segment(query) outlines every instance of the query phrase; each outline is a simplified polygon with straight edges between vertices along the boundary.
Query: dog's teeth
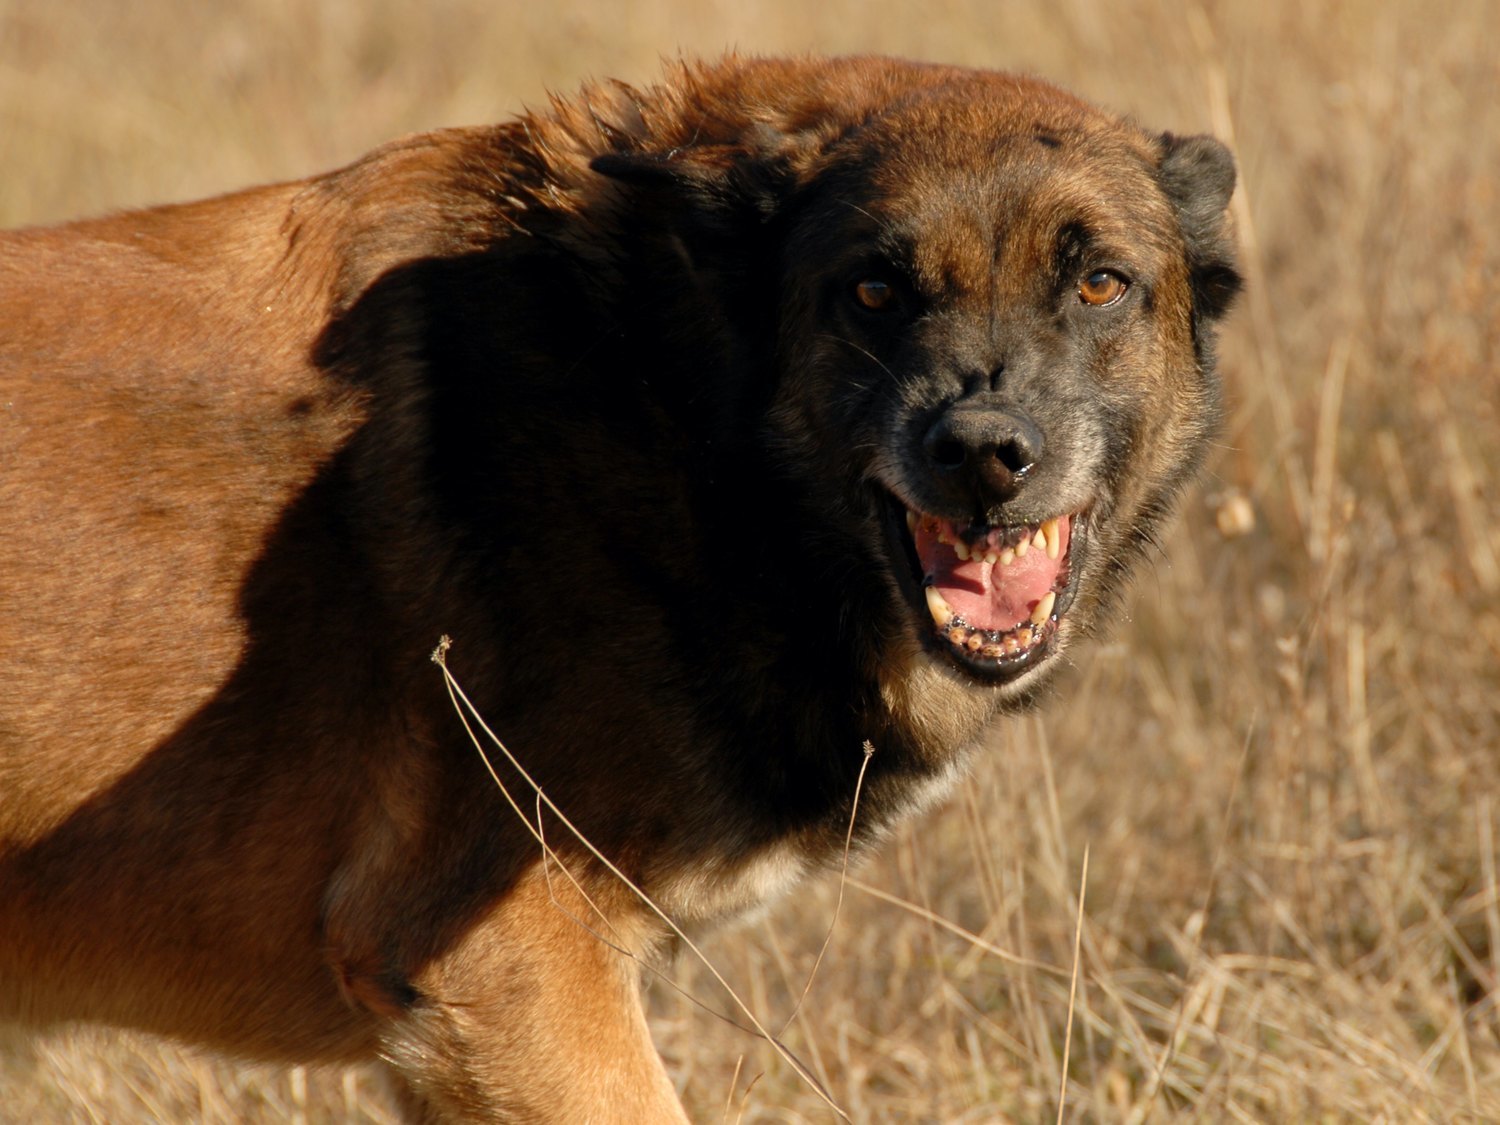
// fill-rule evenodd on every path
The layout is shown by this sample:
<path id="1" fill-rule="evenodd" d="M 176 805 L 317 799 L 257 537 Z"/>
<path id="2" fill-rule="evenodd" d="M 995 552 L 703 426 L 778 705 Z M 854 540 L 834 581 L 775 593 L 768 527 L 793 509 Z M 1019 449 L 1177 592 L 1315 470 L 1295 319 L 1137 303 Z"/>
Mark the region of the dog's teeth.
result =
<path id="1" fill-rule="evenodd" d="M 1050 590 L 1036 605 L 1030 617 L 1031 622 L 1035 625 L 1040 626 L 1044 624 L 1051 615 L 1056 599 L 1056 593 Z"/>
<path id="2" fill-rule="evenodd" d="M 961 540 L 953 543 L 953 549 L 958 558 L 962 561 L 968 561 L 972 555 L 969 547 Z"/>
<path id="3" fill-rule="evenodd" d="M 1023 649 L 1032 646 L 1034 635 L 1032 628 L 1028 626 L 1024 626 L 1015 632 L 1018 644 Z"/>
<path id="4" fill-rule="evenodd" d="M 1043 550 L 1048 550 L 1048 539 L 1044 531 L 1039 528 L 1031 541 L 1032 545 Z"/>
<path id="5" fill-rule="evenodd" d="M 971 652 L 977 653 L 981 649 L 985 642 L 983 637 L 980 632 L 974 631 L 967 639 L 964 643 L 966 648 Z"/>
<path id="6" fill-rule="evenodd" d="M 990 551 L 985 554 L 984 561 L 988 564 L 993 565 L 998 561 L 1000 557 L 996 552 Z"/>
<path id="7" fill-rule="evenodd" d="M 1059 558 L 1061 547 L 1061 535 L 1058 520 L 1054 518 L 1045 522 L 1040 529 L 1045 538 L 1045 545 L 1049 559 L 1055 559 Z"/>
<path id="8" fill-rule="evenodd" d="M 937 626 L 941 629 L 946 628 L 955 615 L 953 611 L 936 587 L 928 585 L 925 589 L 926 599 L 930 614 Z"/>
<path id="9" fill-rule="evenodd" d="M 998 559 L 1001 566 L 1009 566 L 1015 561 L 1016 553 L 1012 548 L 1006 548 L 999 553 Z"/>
<path id="10" fill-rule="evenodd" d="M 914 534 L 916 531 L 919 520 L 915 512 L 908 509 L 906 512 L 906 521 L 909 531 Z"/>
<path id="11" fill-rule="evenodd" d="M 1030 541 L 1024 538 L 1015 546 L 1015 556 L 1018 558 L 1024 558 L 1031 545 Z"/>

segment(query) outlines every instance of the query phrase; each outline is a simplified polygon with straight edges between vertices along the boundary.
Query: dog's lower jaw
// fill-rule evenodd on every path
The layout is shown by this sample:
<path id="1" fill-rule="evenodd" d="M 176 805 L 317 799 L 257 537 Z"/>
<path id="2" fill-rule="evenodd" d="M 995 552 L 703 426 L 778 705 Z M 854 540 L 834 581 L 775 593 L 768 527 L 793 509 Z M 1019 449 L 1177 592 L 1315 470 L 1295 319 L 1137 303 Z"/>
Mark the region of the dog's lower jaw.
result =
<path id="1" fill-rule="evenodd" d="M 971 745 L 1011 696 L 1019 694 L 1027 677 L 1004 684 L 985 684 L 959 669 L 952 662 L 913 642 L 903 658 L 882 664 L 878 675 L 881 698 L 896 728 L 906 733 L 914 747 L 930 767 L 944 767 L 956 747 Z"/>

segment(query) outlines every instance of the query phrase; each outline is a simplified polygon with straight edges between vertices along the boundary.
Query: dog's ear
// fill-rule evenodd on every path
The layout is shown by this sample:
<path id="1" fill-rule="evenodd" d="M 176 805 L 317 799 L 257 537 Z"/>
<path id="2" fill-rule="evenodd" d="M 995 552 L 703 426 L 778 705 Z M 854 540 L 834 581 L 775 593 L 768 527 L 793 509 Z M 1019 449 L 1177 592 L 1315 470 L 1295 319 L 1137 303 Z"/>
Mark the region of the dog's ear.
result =
<path id="1" fill-rule="evenodd" d="M 664 152 L 618 151 L 593 157 L 589 168 L 650 200 L 672 207 L 688 207 L 704 215 L 772 218 L 797 185 L 799 173 L 812 153 L 808 140 L 764 125 L 751 127 L 733 144 L 692 144 Z"/>
<path id="2" fill-rule="evenodd" d="M 1241 277 L 1235 265 L 1233 239 L 1226 213 L 1236 180 L 1235 162 L 1228 148 L 1211 136 L 1201 135 L 1178 137 L 1166 132 L 1158 138 L 1161 157 L 1158 174 L 1163 190 L 1174 206 L 1187 248 L 1195 316 L 1212 319 L 1222 315 L 1242 286 Z"/>
<path id="3" fill-rule="evenodd" d="M 766 216 L 773 212 L 780 194 L 773 179 L 757 163 L 738 150 L 717 146 L 665 153 L 612 153 L 595 157 L 589 164 L 592 170 L 628 188 L 645 201 L 672 209 L 686 207 L 699 214 L 727 218 L 735 214 Z"/>

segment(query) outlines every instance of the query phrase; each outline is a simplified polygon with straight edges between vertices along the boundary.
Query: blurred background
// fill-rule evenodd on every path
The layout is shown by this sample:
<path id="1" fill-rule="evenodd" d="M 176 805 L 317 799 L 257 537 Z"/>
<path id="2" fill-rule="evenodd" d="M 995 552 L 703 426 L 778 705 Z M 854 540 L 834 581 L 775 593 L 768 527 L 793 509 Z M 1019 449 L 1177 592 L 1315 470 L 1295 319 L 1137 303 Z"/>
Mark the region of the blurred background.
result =
<path id="1" fill-rule="evenodd" d="M 874 52 L 1036 72 L 1156 128 L 1217 133 L 1239 153 L 1242 184 L 1233 204 L 1249 285 L 1221 344 L 1230 416 L 1212 462 L 1110 641 L 1084 650 L 1045 713 L 999 725 L 973 777 L 948 804 L 905 829 L 845 884 L 828 953 L 796 1008 L 840 896 L 834 877 L 708 943 L 714 961 L 855 1122 L 1123 1121 L 1475 1121 L 1500 1119 L 1500 880 L 1500 503 L 1500 39 L 1488 0 L 1388 3 L 931 0 L 921 5 L 825 0 L 553 0 L 549 3 L 369 0 L 116 3 L 112 0 L 0 0 L 0 225 L 21 225 L 201 195 L 331 168 L 404 131 L 497 120 L 595 76 L 651 83 L 663 57 L 723 52 Z M 0 1039 L 0 1122 L 389 1122 L 394 1110 L 376 1074 L 248 1066 L 140 1037 L 86 1031 Z M 834 1115 L 770 1048 L 711 1014 L 730 1010 L 702 967 L 683 961 L 651 997 L 656 1038 L 695 1122 L 830 1122 Z"/>

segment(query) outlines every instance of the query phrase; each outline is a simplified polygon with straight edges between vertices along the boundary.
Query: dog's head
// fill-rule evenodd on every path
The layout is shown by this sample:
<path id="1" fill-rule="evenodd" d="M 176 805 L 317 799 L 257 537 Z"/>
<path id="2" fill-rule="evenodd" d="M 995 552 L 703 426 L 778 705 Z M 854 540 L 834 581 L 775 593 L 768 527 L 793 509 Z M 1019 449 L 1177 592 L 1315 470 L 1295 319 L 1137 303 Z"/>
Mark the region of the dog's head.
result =
<path id="1" fill-rule="evenodd" d="M 1124 573 L 1203 454 L 1218 413 L 1209 330 L 1239 287 L 1223 218 L 1235 177 L 1229 152 L 1211 138 L 1148 134 L 1036 81 L 931 68 L 872 70 L 856 60 L 777 94 L 768 80 L 756 122 L 668 153 L 602 156 L 594 168 L 637 185 L 668 185 L 682 210 L 684 255 L 734 236 L 755 239 L 741 260 L 767 262 L 752 282 L 725 269 L 723 252 L 703 249 L 694 267 L 746 301 L 771 304 L 776 373 L 763 416 L 770 441 L 829 537 L 853 543 L 869 569 L 842 592 L 845 612 L 871 621 L 889 646 L 920 648 L 1015 701 L 1031 695 L 1072 635 L 1089 630 L 1119 591 Z"/>

